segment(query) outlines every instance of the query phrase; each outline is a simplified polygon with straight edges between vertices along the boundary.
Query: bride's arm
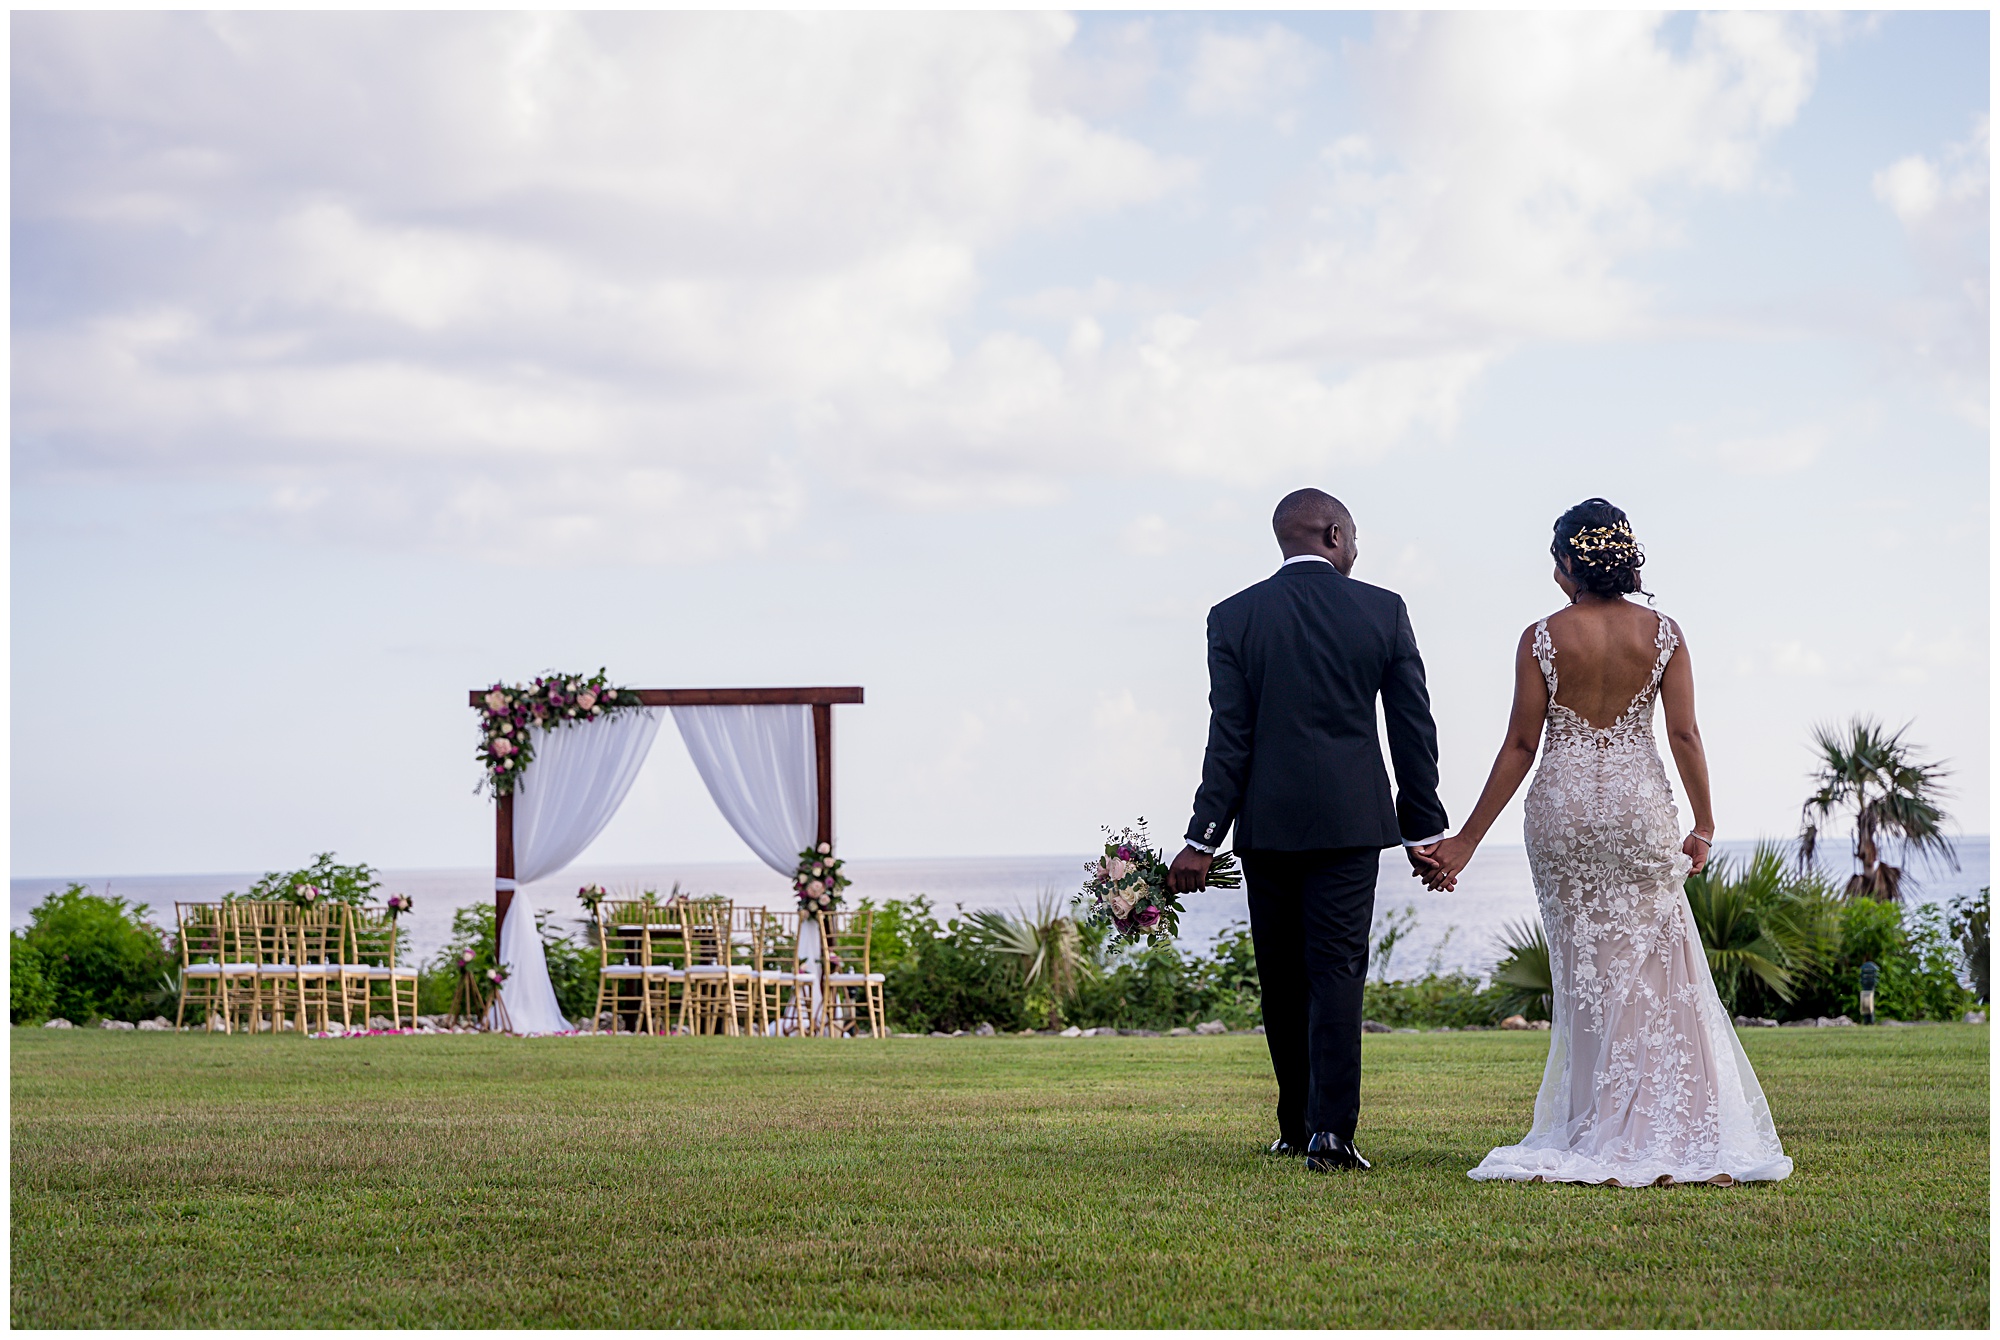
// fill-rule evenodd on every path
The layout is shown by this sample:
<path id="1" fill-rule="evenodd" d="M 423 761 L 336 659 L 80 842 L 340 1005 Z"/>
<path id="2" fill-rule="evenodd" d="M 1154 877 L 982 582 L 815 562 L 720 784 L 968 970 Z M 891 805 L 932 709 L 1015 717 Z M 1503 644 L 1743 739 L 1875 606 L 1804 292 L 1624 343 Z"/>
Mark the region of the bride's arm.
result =
<path id="1" fill-rule="evenodd" d="M 1425 878 L 1427 886 L 1449 888 L 1529 772 L 1537 756 L 1548 698 L 1546 683 L 1533 653 L 1533 627 L 1525 631 L 1517 648 L 1515 692 L 1507 732 L 1477 804 L 1458 834 L 1436 845 L 1429 854 L 1438 868 Z"/>
<path id="2" fill-rule="evenodd" d="M 1686 641 L 1676 624 L 1673 629 L 1681 641 L 1662 676 L 1661 699 L 1670 747 L 1694 816 L 1693 834 L 1684 841 L 1682 850 L 1691 858 L 1698 873 L 1706 864 L 1714 831 L 1709 778 L 1704 749 L 1695 713 L 1693 673 Z"/>

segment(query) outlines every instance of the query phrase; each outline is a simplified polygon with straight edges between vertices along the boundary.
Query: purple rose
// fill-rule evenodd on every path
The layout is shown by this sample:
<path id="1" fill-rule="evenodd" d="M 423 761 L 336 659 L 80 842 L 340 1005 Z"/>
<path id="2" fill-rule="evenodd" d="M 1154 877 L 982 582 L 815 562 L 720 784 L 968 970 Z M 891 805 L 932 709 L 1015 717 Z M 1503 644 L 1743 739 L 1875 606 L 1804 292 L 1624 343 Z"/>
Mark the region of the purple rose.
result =
<path id="1" fill-rule="evenodd" d="M 1139 911 L 1135 919 L 1135 923 L 1140 930 L 1150 931 L 1159 925 L 1162 915 L 1159 908 L 1155 906 L 1149 905 Z"/>
<path id="2" fill-rule="evenodd" d="M 1127 845 L 1121 844 L 1118 850 L 1118 855 L 1120 859 L 1130 861 L 1134 859 L 1134 854 L 1131 848 Z"/>

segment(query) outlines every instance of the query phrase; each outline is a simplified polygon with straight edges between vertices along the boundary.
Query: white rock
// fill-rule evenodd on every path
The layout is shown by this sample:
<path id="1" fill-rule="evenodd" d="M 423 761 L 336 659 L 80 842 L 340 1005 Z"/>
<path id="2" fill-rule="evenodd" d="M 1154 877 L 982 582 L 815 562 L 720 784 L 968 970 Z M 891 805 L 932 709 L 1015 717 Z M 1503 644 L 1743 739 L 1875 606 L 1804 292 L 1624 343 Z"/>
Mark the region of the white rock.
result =
<path id="1" fill-rule="evenodd" d="M 174 1025 L 161 1017 L 149 1020 L 141 1021 L 136 1028 L 141 1031 L 174 1031 Z"/>
<path id="2" fill-rule="evenodd" d="M 1183 1027 L 1175 1027 L 1169 1031 L 1169 1036 L 1191 1036 L 1195 1033 L 1191 1028 Z"/>
<path id="3" fill-rule="evenodd" d="M 1367 1033 L 1388 1033 L 1393 1031 L 1389 1026 L 1376 1020 L 1364 1019 L 1361 1026 L 1362 1032 Z"/>
<path id="4" fill-rule="evenodd" d="M 1212 1035 L 1228 1033 L 1227 1025 L 1219 1020 L 1212 1020 L 1198 1024 L 1195 1028 L 1195 1033 L 1201 1035 Z"/>
<path id="5" fill-rule="evenodd" d="M 100 1027 L 105 1029 L 125 1031 L 136 1031 L 136 1025 L 129 1022 L 110 1019 L 100 1020 Z"/>
<path id="6" fill-rule="evenodd" d="M 48 1021 L 44 1026 L 45 1028 L 64 1029 L 69 1029 L 74 1026 L 67 1018 L 56 1018 Z"/>
<path id="7" fill-rule="evenodd" d="M 1500 1024 L 1500 1029 L 1512 1031 L 1530 1031 L 1531 1026 L 1524 1016 L 1517 1014 L 1503 1019 Z"/>
<path id="8" fill-rule="evenodd" d="M 368 1020 L 368 1028 L 378 1030 L 389 1030 L 396 1027 L 396 1021 L 387 1017 L 377 1016 L 370 1016 Z"/>
<path id="9" fill-rule="evenodd" d="M 1965 1013 L 1963 1021 L 1968 1024 L 1986 1024 L 1988 1015 L 1981 1011 L 1973 1010 Z"/>
<path id="10" fill-rule="evenodd" d="M 996 1030 L 990 1022 L 981 1022 L 974 1031 L 974 1036 L 985 1037 L 990 1037 L 995 1036 Z"/>
<path id="11" fill-rule="evenodd" d="M 1063 1030 L 1058 1036 L 1073 1038 L 1083 1036 L 1083 1030 L 1073 1025 Z"/>

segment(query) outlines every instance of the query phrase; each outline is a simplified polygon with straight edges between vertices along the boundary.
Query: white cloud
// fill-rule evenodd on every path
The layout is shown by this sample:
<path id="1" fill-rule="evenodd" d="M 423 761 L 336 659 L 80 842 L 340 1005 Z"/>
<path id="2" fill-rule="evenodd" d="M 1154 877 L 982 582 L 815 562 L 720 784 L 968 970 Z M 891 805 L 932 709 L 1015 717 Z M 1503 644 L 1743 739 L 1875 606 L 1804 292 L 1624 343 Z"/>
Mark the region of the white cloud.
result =
<path id="1" fill-rule="evenodd" d="M 1912 153 L 1873 174 L 1873 192 L 1901 221 L 1923 279 L 1923 294 L 1892 311 L 1888 325 L 1901 355 L 1923 375 L 1940 382 L 1960 416 L 1982 427 L 1988 422 L 1990 323 L 1990 119 L 1981 113 L 1964 141 L 1948 145 L 1934 157 Z"/>
<path id="2" fill-rule="evenodd" d="M 1526 340 L 1616 338 L 1644 324 L 1647 296 L 1617 272 L 1621 260 L 1674 239 L 1661 194 L 1749 186 L 1764 139 L 1794 116 L 1813 79 L 1813 28 L 1783 16 L 1705 16 L 1679 51 L 1654 17 L 1593 15 L 1392 17 L 1352 60 L 1373 107 L 1363 132 L 1336 140 L 1298 207 L 1258 224 L 1263 247 L 1197 291 L 1093 279 L 982 304 L 999 249 L 1095 220 L 1143 231 L 1142 206 L 1201 198 L 1195 166 L 1089 122 L 1075 107 L 1132 106 L 1158 64 L 1143 20 L 1073 52 L 1071 20 L 1052 16 L 40 15 L 15 24 L 16 479 L 138 470 L 258 484 L 273 525 L 530 560 L 699 557 L 761 543 L 803 515 L 812 476 L 919 506 L 1055 499 L 1083 473 L 1153 469 L 1245 485 L 1450 434 L 1480 373 Z M 1307 87 L 1325 54 L 1277 24 L 1201 37 L 1183 94 L 1203 114 L 1268 113 Z M 84 285 L 36 258 L 57 243 L 101 278 Z M 1085 99 L 1079 70 L 1113 73 L 1116 95 Z"/>
<path id="3" fill-rule="evenodd" d="M 1324 60 L 1324 52 L 1294 32 L 1275 23 L 1254 34 L 1208 30 L 1199 35 L 1184 94 L 1189 110 L 1199 115 L 1241 115 L 1272 111 L 1307 86 Z"/>

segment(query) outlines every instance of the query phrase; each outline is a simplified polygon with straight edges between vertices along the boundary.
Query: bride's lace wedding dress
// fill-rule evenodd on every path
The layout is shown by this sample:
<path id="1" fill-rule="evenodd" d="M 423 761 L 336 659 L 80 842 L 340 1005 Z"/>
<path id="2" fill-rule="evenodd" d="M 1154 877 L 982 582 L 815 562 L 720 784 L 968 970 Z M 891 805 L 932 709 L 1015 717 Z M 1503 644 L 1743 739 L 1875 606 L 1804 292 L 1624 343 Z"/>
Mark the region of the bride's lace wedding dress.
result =
<path id="1" fill-rule="evenodd" d="M 1757 1080 L 1719 1000 L 1683 887 L 1692 863 L 1680 850 L 1678 815 L 1651 727 L 1661 678 L 1678 644 L 1670 622 L 1661 615 L 1651 680 L 1612 725 L 1599 729 L 1556 701 L 1557 671 L 1546 618 L 1536 625 L 1533 648 L 1549 692 L 1542 761 L 1525 800 L 1527 848 L 1549 946 L 1553 991 L 1550 1051 L 1529 1134 L 1518 1145 L 1494 1149 L 1469 1175 L 1475 1179 L 1572 1181 L 1633 1187 L 1662 1182 L 1779 1180 L 1791 1171 Z"/>

